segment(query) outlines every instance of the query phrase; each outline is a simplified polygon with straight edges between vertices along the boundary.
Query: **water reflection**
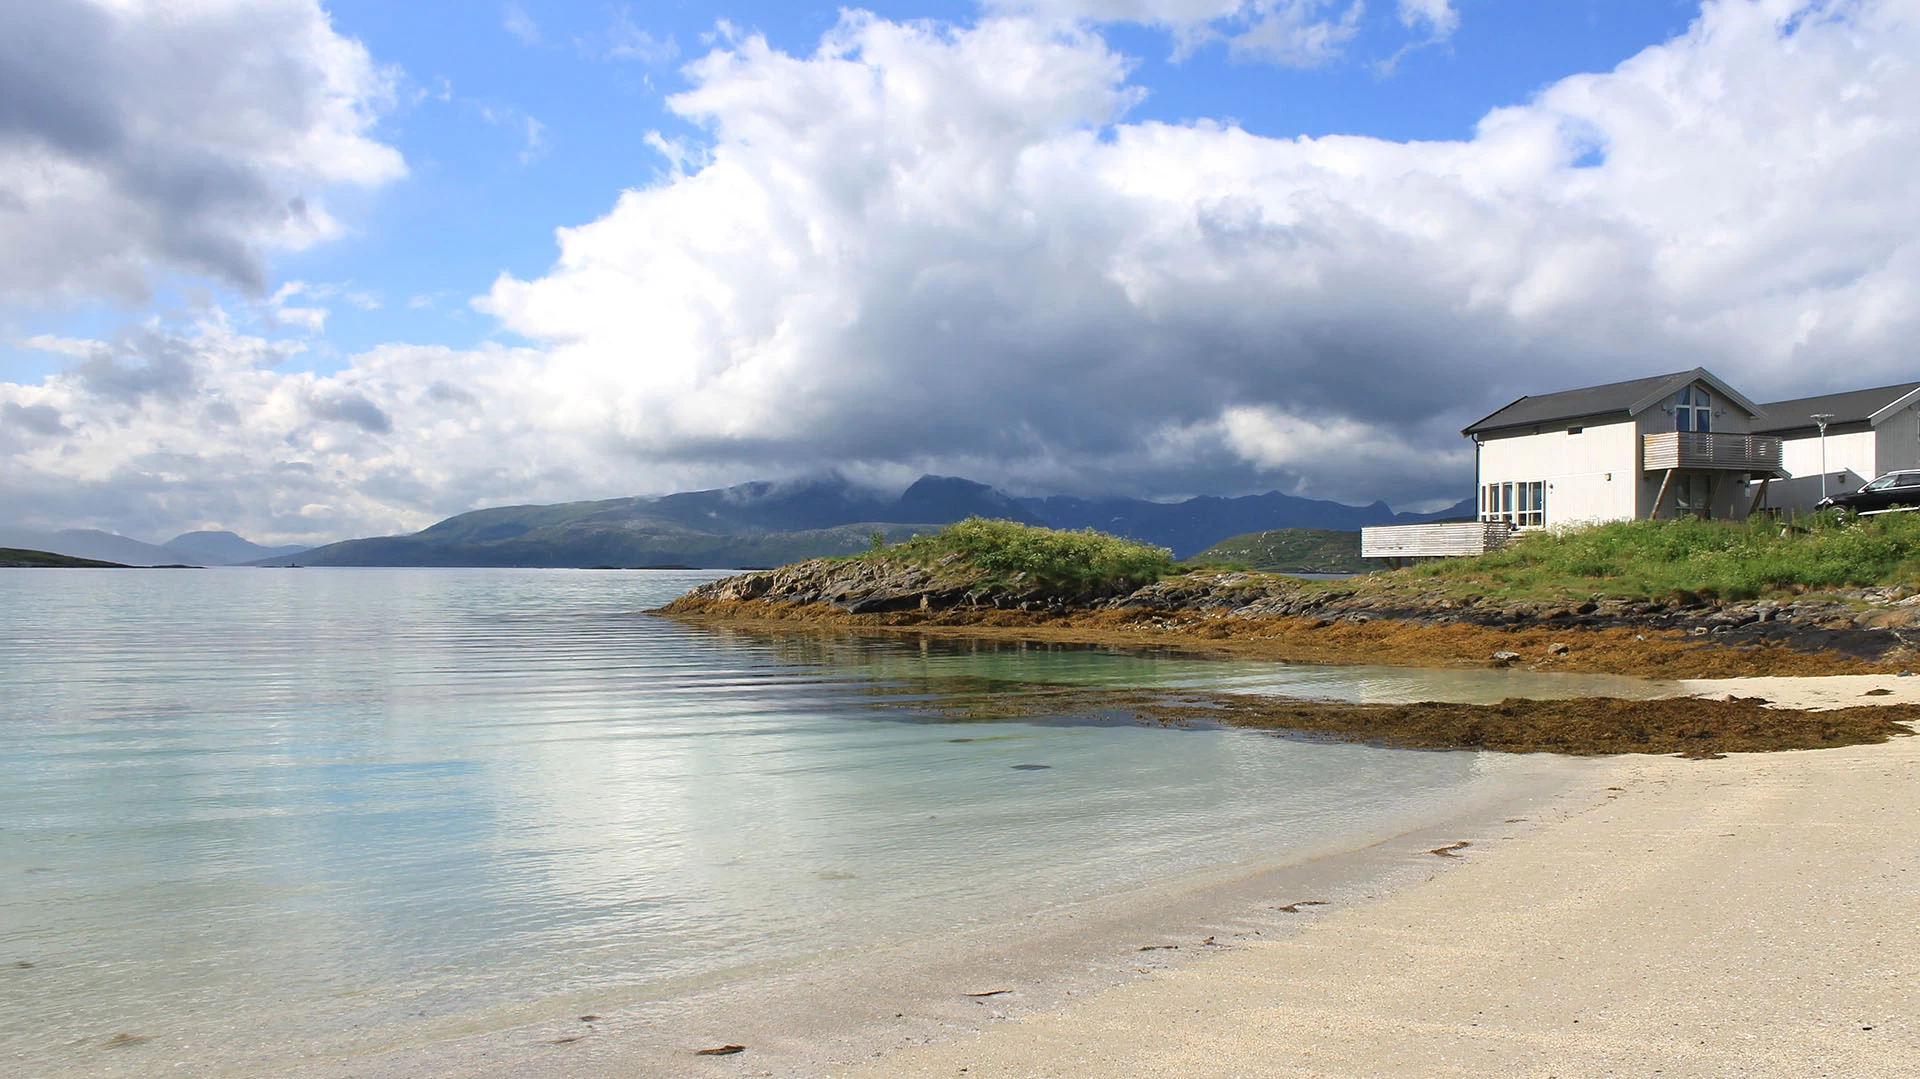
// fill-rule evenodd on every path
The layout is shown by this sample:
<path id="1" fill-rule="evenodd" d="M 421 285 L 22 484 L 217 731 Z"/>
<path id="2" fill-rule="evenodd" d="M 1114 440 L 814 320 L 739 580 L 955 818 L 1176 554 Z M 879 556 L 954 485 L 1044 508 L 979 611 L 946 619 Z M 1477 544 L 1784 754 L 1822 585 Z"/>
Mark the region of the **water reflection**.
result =
<path id="1" fill-rule="evenodd" d="M 1407 693 L 1405 672 L 1326 671 L 1037 645 L 758 634 L 696 629 L 641 614 L 711 574 L 537 571 L 0 571 L 0 989 L 0 1054 L 26 1074 L 147 1074 L 184 1055 L 263 1070 L 292 1055 L 349 1051 L 539 1015 L 572 1000 L 673 993 L 675 985 L 1026 911 L 1257 853 L 1395 826 L 1512 762 L 1136 728 L 1007 723 L 987 728 L 897 704 L 959 678 L 1063 684 L 1295 686 L 1323 694 Z M 1511 693 L 1510 687 L 1461 682 L 1459 692 Z"/>

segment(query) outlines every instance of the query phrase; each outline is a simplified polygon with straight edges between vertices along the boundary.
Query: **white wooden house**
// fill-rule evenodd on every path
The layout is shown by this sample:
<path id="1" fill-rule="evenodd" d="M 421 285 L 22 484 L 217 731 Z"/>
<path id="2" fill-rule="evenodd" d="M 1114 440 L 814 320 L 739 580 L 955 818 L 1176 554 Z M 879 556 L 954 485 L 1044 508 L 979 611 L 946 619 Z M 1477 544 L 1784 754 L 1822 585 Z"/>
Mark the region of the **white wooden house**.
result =
<path id="1" fill-rule="evenodd" d="M 1476 443 L 1479 519 L 1524 529 L 1617 520 L 1694 515 L 1716 518 L 1744 518 L 1766 483 L 1750 491 L 1749 484 L 1783 476 L 1781 438 L 1757 431 L 1765 423 L 1765 411 L 1705 369 L 1694 370 L 1518 399 L 1462 431 Z"/>
<path id="2" fill-rule="evenodd" d="M 1891 471 L 1920 468 L 1920 381 L 1763 404 L 1766 419 L 1755 424 L 1754 431 L 1781 439 L 1783 468 L 1788 478 L 1769 483 L 1762 506 L 1793 511 L 1811 510 L 1824 493 L 1852 492 L 1874 477 Z M 1823 441 L 1816 416 L 1826 418 L 1826 433 Z"/>

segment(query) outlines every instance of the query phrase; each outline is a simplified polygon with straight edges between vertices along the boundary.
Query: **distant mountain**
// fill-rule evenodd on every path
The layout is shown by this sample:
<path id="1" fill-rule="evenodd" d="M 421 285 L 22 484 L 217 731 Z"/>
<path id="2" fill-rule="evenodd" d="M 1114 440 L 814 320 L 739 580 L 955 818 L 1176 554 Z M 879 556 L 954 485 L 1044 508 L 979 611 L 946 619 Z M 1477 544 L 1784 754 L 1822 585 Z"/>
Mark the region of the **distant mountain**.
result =
<path id="1" fill-rule="evenodd" d="M 597 567 L 630 568 L 664 567 L 723 568 L 770 567 L 808 558 L 849 554 L 869 548 L 871 532 L 878 530 L 889 543 L 940 527 L 933 523 L 919 525 L 870 522 L 832 528 L 736 535 L 708 533 L 647 522 L 602 519 L 541 525 L 508 538 L 488 540 L 451 539 L 422 533 L 346 541 L 310 550 L 299 555 L 300 564 L 312 566 L 389 566 L 590 568 Z"/>
<path id="2" fill-rule="evenodd" d="M 758 483 L 657 497 L 490 508 L 457 515 L 414 534 L 345 541 L 301 552 L 298 560 L 307 565 L 618 567 L 681 565 L 716 568 L 779 564 L 807 557 L 850 553 L 865 548 L 870 531 L 878 527 L 890 541 L 974 515 L 1068 528 L 1093 527 L 1170 547 L 1180 556 L 1192 555 L 1226 536 L 1293 526 L 1352 529 L 1365 525 L 1422 521 L 1442 515 L 1396 514 L 1383 503 L 1361 508 L 1274 493 L 1243 498 L 1198 498 L 1171 505 L 1132 499 L 1013 498 L 988 485 L 953 477 L 924 476 L 898 496 L 887 496 L 835 478 L 782 484 Z M 1470 511 L 1470 502 L 1444 512 Z"/>
<path id="3" fill-rule="evenodd" d="M 73 529 L 50 532 L 0 527 L 0 546 L 45 551 L 78 558 L 136 566 L 170 565 L 188 563 L 203 565 L 231 565 L 304 551 L 303 547 L 262 547 L 229 532 L 195 532 L 178 536 L 163 545 L 150 544 L 105 531 Z"/>
<path id="4" fill-rule="evenodd" d="M 0 546 L 45 551 L 78 558 L 138 566 L 147 566 L 177 563 L 187 560 L 179 552 L 105 531 L 76 529 L 48 532 L 0 527 Z"/>
<path id="5" fill-rule="evenodd" d="M 1360 555 L 1360 535 L 1358 531 L 1292 528 L 1265 531 L 1230 537 L 1193 556 L 1194 561 L 1237 563 L 1249 569 L 1281 573 L 1360 574 L 1379 566 L 1370 566 Z"/>
<path id="6" fill-rule="evenodd" d="M 1304 528 L 1355 531 L 1365 526 L 1414 523 L 1475 513 L 1473 498 L 1433 514 L 1398 514 L 1382 501 L 1363 507 L 1274 493 L 1232 498 L 1201 496 L 1174 503 L 1159 503 L 1136 499 L 1026 498 L 1019 502 L 1050 526 L 1062 528 L 1091 528 L 1167 547 L 1178 557 L 1187 558 L 1228 537 L 1278 529 Z"/>
<path id="7" fill-rule="evenodd" d="M 176 554 L 175 560 L 183 559 L 213 565 L 235 565 L 269 558 L 286 558 L 304 551 L 308 548 L 302 545 L 269 547 L 253 543 L 230 531 L 196 531 L 177 536 L 160 546 Z"/>

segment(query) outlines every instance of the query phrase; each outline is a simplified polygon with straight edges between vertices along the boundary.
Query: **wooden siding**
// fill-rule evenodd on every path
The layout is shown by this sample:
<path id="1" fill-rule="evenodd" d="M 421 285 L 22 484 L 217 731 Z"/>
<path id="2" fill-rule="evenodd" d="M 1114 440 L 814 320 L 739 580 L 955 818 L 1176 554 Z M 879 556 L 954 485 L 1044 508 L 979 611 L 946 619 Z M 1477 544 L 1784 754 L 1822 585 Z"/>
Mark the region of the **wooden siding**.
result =
<path id="1" fill-rule="evenodd" d="M 1391 559 L 1477 555 L 1502 548 L 1514 529 L 1503 522 L 1475 522 L 1364 527 L 1361 531 L 1361 557 Z"/>
<path id="2" fill-rule="evenodd" d="M 1705 469 L 1739 471 L 1758 473 L 1779 473 L 1782 468 L 1781 442 L 1777 437 L 1728 433 L 1663 432 L 1644 435 L 1644 468 L 1649 471 L 1668 469 Z"/>

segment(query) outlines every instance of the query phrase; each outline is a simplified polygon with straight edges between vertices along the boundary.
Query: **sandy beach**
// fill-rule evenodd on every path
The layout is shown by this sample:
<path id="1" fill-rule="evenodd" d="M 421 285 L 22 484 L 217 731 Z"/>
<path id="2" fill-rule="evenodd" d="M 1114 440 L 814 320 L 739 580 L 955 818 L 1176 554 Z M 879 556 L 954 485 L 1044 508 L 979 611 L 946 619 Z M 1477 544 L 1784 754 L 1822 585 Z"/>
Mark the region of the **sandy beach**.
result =
<path id="1" fill-rule="evenodd" d="M 1510 797 L 1357 850 L 1247 873 L 1230 869 L 1164 894 L 1060 911 L 1021 930 L 1017 949 L 1003 932 L 951 939 L 932 952 L 858 955 L 760 982 L 752 995 L 696 993 L 672 1008 L 646 1004 L 616 1011 L 323 1065 L 301 1073 L 327 1077 L 408 1075 L 977 1077 L 1252 1076 L 1909 1076 L 1920 1072 L 1920 926 L 1913 901 L 1920 886 L 1920 738 L 1882 744 L 1693 761 L 1661 756 L 1562 759 Z M 1802 708 L 1920 700 L 1920 678 L 1873 677 L 1690 682 L 1687 693 L 1757 695 Z M 731 1043 L 746 1046 L 732 1056 L 695 1055 Z"/>
<path id="2" fill-rule="evenodd" d="M 982 1023 L 978 1032 L 893 1052 L 836 1076 L 1630 1076 L 1909 1076 L 1920 1072 L 1920 811 L 1920 739 L 1887 744 L 1697 761 L 1644 757 L 1612 758 L 1586 780 L 1596 788 L 1494 840 L 1436 857 L 1429 877 L 1352 907 L 1313 908 L 1306 929 L 1277 939 L 1236 939 L 1193 962 L 1059 1007 Z M 1914 699 L 1920 679 L 1865 677 L 1691 682 L 1689 692 L 1755 694 L 1805 708 L 1861 700 Z"/>

